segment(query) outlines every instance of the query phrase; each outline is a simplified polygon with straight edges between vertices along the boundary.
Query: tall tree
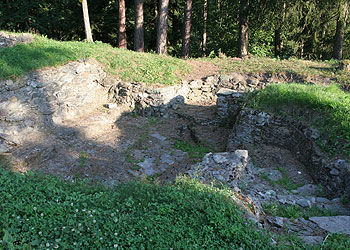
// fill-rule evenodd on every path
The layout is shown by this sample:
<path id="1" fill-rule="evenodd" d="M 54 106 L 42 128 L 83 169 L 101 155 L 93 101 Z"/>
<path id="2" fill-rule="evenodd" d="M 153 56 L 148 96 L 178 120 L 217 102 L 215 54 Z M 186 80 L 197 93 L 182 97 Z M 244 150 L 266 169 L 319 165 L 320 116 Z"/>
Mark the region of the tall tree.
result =
<path id="1" fill-rule="evenodd" d="M 138 52 L 144 52 L 144 23 L 143 4 L 143 0 L 135 0 L 135 26 L 134 45 L 134 50 Z"/>
<path id="2" fill-rule="evenodd" d="M 120 48 L 127 49 L 127 44 L 126 25 L 126 13 L 125 0 L 118 0 L 119 18 L 119 26 L 118 43 L 118 47 Z"/>
<path id="3" fill-rule="evenodd" d="M 88 8 L 87 1 L 88 0 L 81 0 L 82 2 L 83 17 L 84 21 L 85 28 L 86 38 L 88 42 L 93 42 L 92 34 L 91 29 L 89 18 Z"/>
<path id="4" fill-rule="evenodd" d="M 159 14 L 158 26 L 157 39 L 157 53 L 160 54 L 166 55 L 167 53 L 167 39 L 168 19 L 169 0 L 161 0 Z"/>
<path id="5" fill-rule="evenodd" d="M 337 20 L 336 31 L 334 39 L 333 54 L 333 58 L 340 60 L 342 59 L 343 46 L 344 38 L 344 32 L 349 12 L 349 1 L 347 0 L 340 0 L 339 3 L 338 19 Z"/>
<path id="6" fill-rule="evenodd" d="M 207 43 L 207 23 L 208 15 L 207 8 L 208 0 L 203 0 L 203 26 L 202 43 L 202 54 L 205 58 L 206 55 Z"/>
<path id="7" fill-rule="evenodd" d="M 186 3 L 186 5 L 184 13 L 184 26 L 182 42 L 182 57 L 187 58 L 189 57 L 190 53 L 190 42 L 191 36 L 192 16 L 192 0 L 187 0 Z"/>
<path id="8" fill-rule="evenodd" d="M 238 57 L 242 58 L 248 55 L 248 29 L 249 19 L 248 15 L 249 7 L 249 0 L 242 0 L 240 1 L 239 18 L 239 29 L 238 48 Z"/>
<path id="9" fill-rule="evenodd" d="M 285 22 L 286 4 L 285 0 L 282 0 L 282 2 L 277 2 L 278 6 L 277 10 L 281 13 L 277 13 L 278 17 L 278 20 L 275 26 L 274 37 L 274 53 L 276 57 L 280 56 L 281 55 L 282 47 L 282 43 L 281 34 L 282 26 Z"/>

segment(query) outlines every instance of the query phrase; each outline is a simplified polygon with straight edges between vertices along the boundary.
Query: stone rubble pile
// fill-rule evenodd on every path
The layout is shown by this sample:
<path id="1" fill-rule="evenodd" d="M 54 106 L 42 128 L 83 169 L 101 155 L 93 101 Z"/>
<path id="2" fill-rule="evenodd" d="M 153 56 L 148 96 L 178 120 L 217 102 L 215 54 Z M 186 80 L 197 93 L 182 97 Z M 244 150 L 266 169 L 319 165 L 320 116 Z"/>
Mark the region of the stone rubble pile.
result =
<path id="1" fill-rule="evenodd" d="M 32 35 L 28 34 L 23 34 L 19 35 L 9 34 L 2 32 L 0 32 L 0 48 L 11 47 L 16 46 L 16 45 L 21 43 L 26 44 L 31 43 L 33 40 L 34 39 Z"/>
<path id="2" fill-rule="evenodd" d="M 99 108 L 108 101 L 106 92 L 100 84 L 106 75 L 99 64 L 92 60 L 86 61 L 72 62 L 58 68 L 51 68 L 31 73 L 23 79 L 0 81 L 0 153 L 8 153 L 13 146 L 22 144 L 30 138 L 34 138 L 41 134 L 48 129 L 50 130 L 57 126 L 63 125 L 65 121 L 79 118 L 94 109 Z"/>

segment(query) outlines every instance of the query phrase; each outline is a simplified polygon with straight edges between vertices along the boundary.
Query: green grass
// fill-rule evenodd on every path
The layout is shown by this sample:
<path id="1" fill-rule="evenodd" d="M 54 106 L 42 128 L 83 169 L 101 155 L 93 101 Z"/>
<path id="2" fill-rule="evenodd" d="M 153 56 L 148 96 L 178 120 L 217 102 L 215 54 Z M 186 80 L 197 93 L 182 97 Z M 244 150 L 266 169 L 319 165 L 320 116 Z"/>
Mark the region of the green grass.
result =
<path id="1" fill-rule="evenodd" d="M 187 141 L 183 141 L 177 140 L 175 143 L 174 147 L 177 149 L 181 150 L 188 153 L 189 157 L 193 159 L 201 159 L 205 156 L 204 155 L 214 150 L 212 149 L 214 148 L 206 146 L 202 144 L 191 144 L 191 143 Z"/>
<path id="2" fill-rule="evenodd" d="M 269 182 L 272 186 L 279 185 L 290 191 L 296 189 L 301 186 L 302 186 L 302 184 L 298 184 L 293 181 L 287 174 L 285 170 L 281 168 L 279 168 L 279 169 L 282 174 L 282 178 L 281 178 L 277 180 L 271 180 L 267 174 L 265 173 L 260 173 L 260 177 Z"/>
<path id="3" fill-rule="evenodd" d="M 303 121 L 313 126 L 319 130 L 321 135 L 320 145 L 322 149 L 331 154 L 343 154 L 350 157 L 350 94 L 343 91 L 335 85 L 326 87 L 315 85 L 293 84 L 277 84 L 269 86 L 263 90 L 256 91 L 248 94 L 249 106 L 256 109 L 284 114 Z"/>
<path id="4" fill-rule="evenodd" d="M 293 219 L 300 218 L 309 219 L 310 217 L 317 216 L 335 216 L 339 214 L 326 209 L 321 209 L 315 206 L 314 206 L 310 208 L 304 208 L 297 205 L 279 205 L 275 203 L 264 203 L 263 206 L 264 212 L 269 215 L 274 216 L 284 217 Z"/>
<path id="5" fill-rule="evenodd" d="M 189 66 L 180 59 L 148 53 L 138 53 L 126 50 L 111 47 L 110 45 L 99 42 L 94 43 L 78 42 L 61 42 L 49 39 L 39 36 L 35 36 L 34 42 L 26 45 L 20 44 L 14 47 L 0 49 L 0 79 L 6 79 L 18 77 L 30 71 L 44 67 L 61 65 L 73 60 L 88 58 L 93 58 L 104 64 L 108 73 L 117 76 L 123 80 L 128 81 L 167 84 L 172 84 L 180 81 L 182 76 L 190 70 Z"/>
<path id="6" fill-rule="evenodd" d="M 346 85 L 350 85 L 350 73 L 342 70 L 338 70 L 339 63 L 336 61 L 316 61 L 302 60 L 293 58 L 286 60 L 282 60 L 274 58 L 269 58 L 254 57 L 243 60 L 232 58 L 228 58 L 200 59 L 203 60 L 207 60 L 215 64 L 220 68 L 222 73 L 234 72 L 238 72 L 250 74 L 261 73 L 268 73 L 272 74 L 281 73 L 290 73 L 308 82 L 313 77 L 323 77 L 334 78 L 339 82 Z"/>
<path id="7" fill-rule="evenodd" d="M 61 249 L 240 249 L 274 249 L 265 233 L 257 231 L 245 218 L 244 214 L 232 200 L 232 193 L 228 190 L 221 190 L 182 178 L 172 185 L 162 186 L 145 182 L 136 182 L 122 184 L 113 189 L 109 189 L 99 186 L 88 186 L 82 183 L 67 183 L 53 177 L 45 177 L 34 174 L 22 175 L 10 172 L 0 168 L 0 238 L 3 249 L 53 249 L 57 246 Z"/>

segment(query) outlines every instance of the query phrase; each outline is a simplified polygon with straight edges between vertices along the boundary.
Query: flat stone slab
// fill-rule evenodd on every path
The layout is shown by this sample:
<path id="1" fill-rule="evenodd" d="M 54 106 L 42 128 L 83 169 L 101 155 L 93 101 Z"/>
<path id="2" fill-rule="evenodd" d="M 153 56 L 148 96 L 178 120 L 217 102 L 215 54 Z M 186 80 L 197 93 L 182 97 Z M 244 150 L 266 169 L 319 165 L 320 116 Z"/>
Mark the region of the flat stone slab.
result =
<path id="1" fill-rule="evenodd" d="M 305 236 L 301 235 L 303 236 L 297 236 L 301 239 L 307 244 L 310 245 L 320 245 L 323 241 L 323 237 L 321 236 Z"/>
<path id="2" fill-rule="evenodd" d="M 331 233 L 338 233 L 350 235 L 350 216 L 332 216 L 328 217 L 313 217 L 309 218 L 309 220 L 315 223 L 321 228 Z"/>
<path id="3" fill-rule="evenodd" d="M 224 96 L 233 95 L 231 94 L 235 93 L 235 91 L 231 89 L 223 88 L 221 88 L 217 93 L 218 97 L 220 95 Z"/>
<path id="4" fill-rule="evenodd" d="M 144 161 L 137 164 L 139 166 L 142 168 L 144 173 L 148 176 L 150 176 L 156 173 L 156 172 L 153 167 L 154 163 L 154 159 L 152 158 L 146 158 Z"/>

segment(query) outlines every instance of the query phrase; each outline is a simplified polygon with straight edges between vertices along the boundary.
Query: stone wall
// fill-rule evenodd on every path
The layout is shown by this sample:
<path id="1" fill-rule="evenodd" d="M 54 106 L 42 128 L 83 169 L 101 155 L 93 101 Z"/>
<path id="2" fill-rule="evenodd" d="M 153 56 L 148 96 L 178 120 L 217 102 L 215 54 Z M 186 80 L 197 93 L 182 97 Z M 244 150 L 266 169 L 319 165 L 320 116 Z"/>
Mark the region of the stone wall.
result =
<path id="1" fill-rule="evenodd" d="M 227 110 L 225 102 L 226 98 L 220 98 L 226 95 L 224 91 L 238 92 L 251 91 L 264 88 L 273 82 L 305 82 L 305 79 L 293 74 L 259 74 L 253 75 L 238 73 L 232 73 L 228 75 L 216 75 L 203 78 L 204 79 L 189 81 L 182 81 L 181 84 L 169 86 L 157 86 L 140 83 L 130 83 L 117 81 L 112 78 L 106 78 L 103 84 L 109 89 L 109 95 L 112 100 L 120 104 L 127 105 L 136 112 L 141 115 L 163 117 L 170 117 L 175 115 L 176 111 L 183 103 L 194 103 L 201 104 L 216 103 L 219 105 L 218 112 L 219 117 L 223 119 L 227 119 Z M 322 79 L 326 84 L 331 79 Z M 312 82 L 320 79 L 307 79 Z M 231 108 L 236 105 L 230 105 Z M 221 93 L 218 93 L 221 88 Z"/>
<path id="2" fill-rule="evenodd" d="M 230 90 L 249 91 L 265 87 L 272 81 L 270 79 L 238 74 L 232 74 L 234 75 L 210 76 L 200 80 L 194 80 L 189 82 L 185 81 L 178 85 L 158 87 L 141 83 L 135 83 L 117 82 L 113 79 L 108 78 L 104 81 L 103 85 L 109 89 L 109 95 L 112 100 L 118 104 L 127 105 L 140 115 L 162 117 L 170 117 L 175 115 L 175 111 L 182 105 L 186 103 L 208 104 L 215 104 L 219 96 L 218 106 L 225 106 L 224 99 L 220 98 L 224 93 L 218 93 L 220 89 L 226 88 Z M 226 112 L 219 108 L 219 116 L 225 120 L 227 117 Z M 224 112 L 222 115 L 221 110 Z"/>
<path id="3" fill-rule="evenodd" d="M 87 113 L 96 108 L 100 107 L 107 102 L 107 92 L 100 84 L 106 76 L 106 74 L 98 63 L 93 60 L 72 62 L 61 67 L 55 68 L 50 68 L 33 72 L 25 77 L 24 79 L 0 81 L 0 153 L 9 152 L 12 146 L 19 145 L 24 141 L 31 137 L 33 138 L 46 129 L 61 125 L 66 121 L 72 119 L 77 119 Z"/>
<path id="4" fill-rule="evenodd" d="M 12 47 L 18 45 L 16 44 L 24 43 L 26 44 L 32 42 L 33 40 L 33 36 L 29 34 L 20 34 L 22 35 L 9 34 L 2 32 L 0 32 L 0 48 L 8 47 Z"/>
<path id="5" fill-rule="evenodd" d="M 326 154 L 322 152 L 317 145 L 317 141 L 319 137 L 318 131 L 295 120 L 286 118 L 247 108 L 243 108 L 238 114 L 234 124 L 232 132 L 229 137 L 227 147 L 227 151 L 234 151 L 238 149 L 243 149 L 254 146 L 262 147 L 265 145 L 271 145 L 287 149 L 295 155 L 296 159 L 305 165 L 310 175 L 316 182 L 322 184 L 328 194 L 337 197 L 350 192 L 350 185 L 349 181 L 350 175 L 350 165 L 343 160 L 339 159 L 327 160 Z M 226 100 L 229 97 L 234 100 L 226 102 L 233 104 L 232 110 L 236 110 L 242 108 L 242 97 L 236 95 L 226 96 Z"/>

